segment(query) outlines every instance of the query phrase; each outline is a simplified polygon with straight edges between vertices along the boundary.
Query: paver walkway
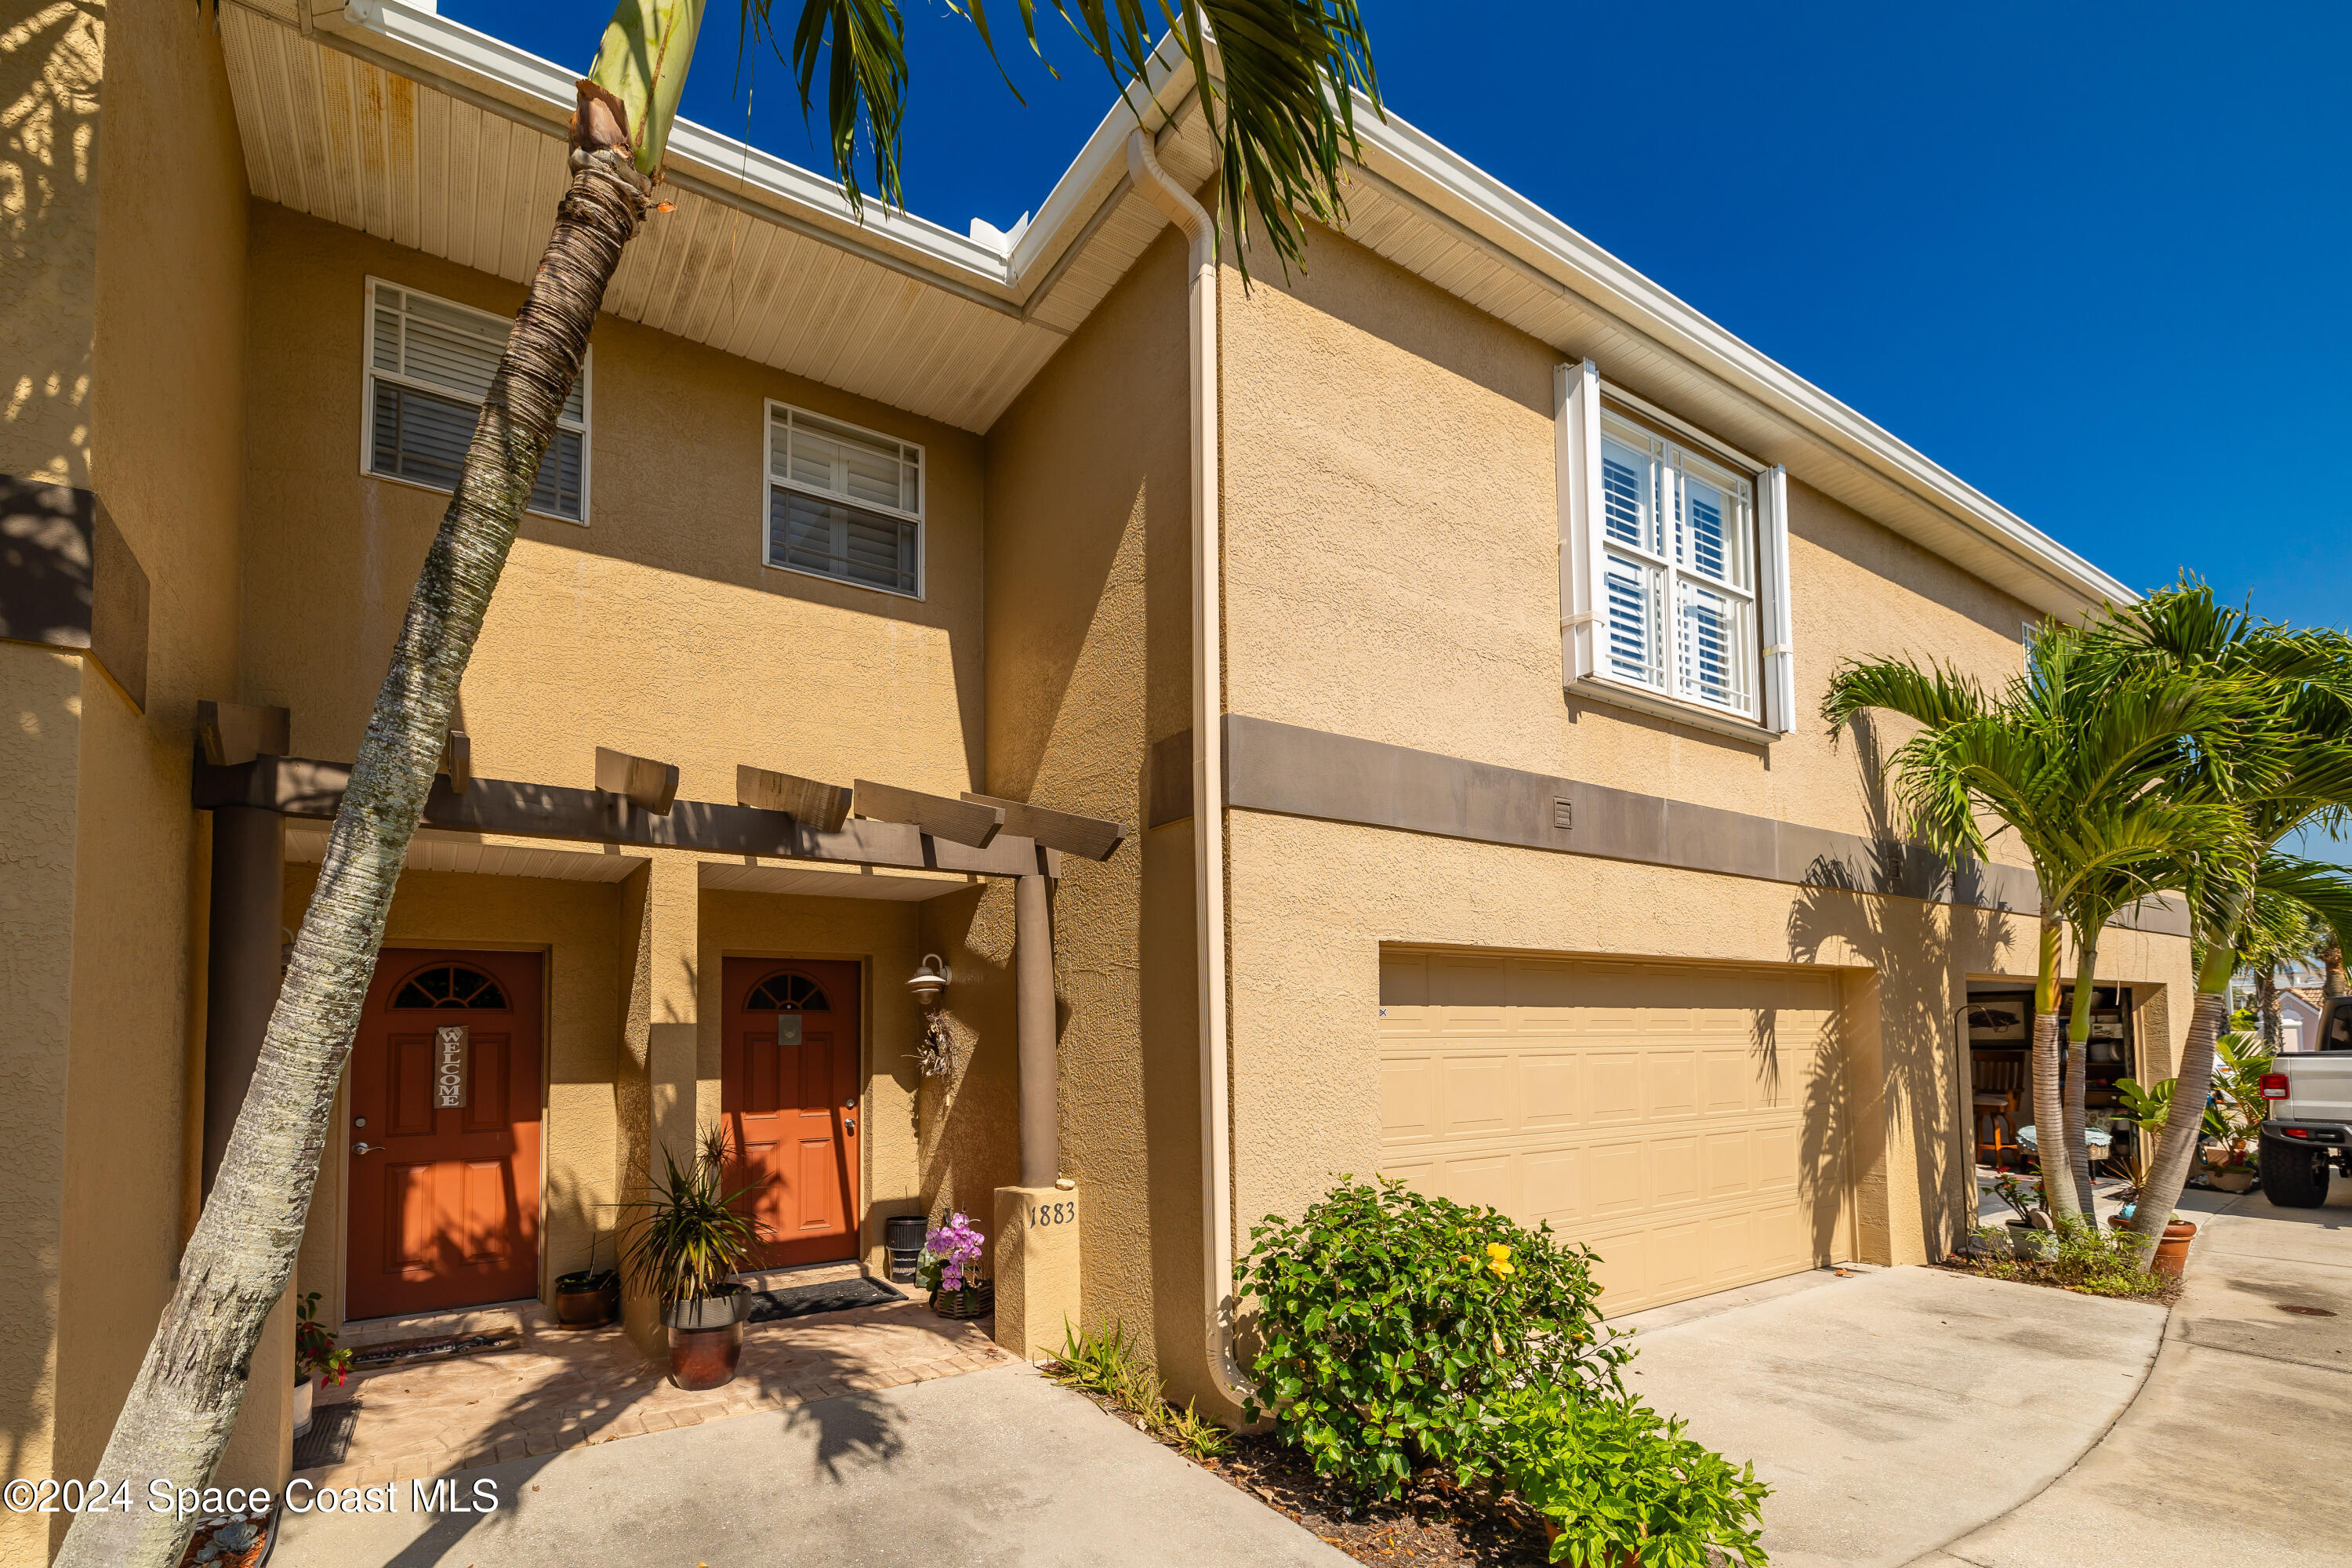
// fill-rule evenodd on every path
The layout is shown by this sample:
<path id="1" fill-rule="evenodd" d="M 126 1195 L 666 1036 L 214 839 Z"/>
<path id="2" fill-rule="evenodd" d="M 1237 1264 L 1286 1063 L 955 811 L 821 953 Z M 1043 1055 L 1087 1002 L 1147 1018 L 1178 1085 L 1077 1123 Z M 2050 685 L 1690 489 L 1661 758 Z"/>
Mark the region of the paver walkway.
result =
<path id="1" fill-rule="evenodd" d="M 330 1402 L 356 1401 L 361 1408 L 344 1463 L 298 1472 L 322 1486 L 365 1487 L 420 1478 L 793 1405 L 852 1391 L 879 1390 L 998 1365 L 1014 1359 L 993 1345 L 980 1324 L 942 1320 L 918 1300 L 747 1326 L 740 1374 L 721 1389 L 694 1394 L 673 1386 L 663 1365 L 648 1360 L 617 1327 L 583 1331 L 556 1327 L 542 1308 L 525 1312 L 523 1346 L 520 1350 L 391 1368 L 353 1377 L 343 1388 L 320 1391 L 320 1415 Z"/>

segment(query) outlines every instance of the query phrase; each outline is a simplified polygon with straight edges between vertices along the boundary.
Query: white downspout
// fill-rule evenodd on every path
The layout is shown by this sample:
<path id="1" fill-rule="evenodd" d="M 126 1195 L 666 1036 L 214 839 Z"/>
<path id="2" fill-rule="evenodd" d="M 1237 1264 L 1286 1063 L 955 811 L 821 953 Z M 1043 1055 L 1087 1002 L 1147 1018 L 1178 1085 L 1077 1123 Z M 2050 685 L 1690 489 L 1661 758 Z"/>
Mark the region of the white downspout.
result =
<path id="1" fill-rule="evenodd" d="M 1233 1331 L 1234 1257 L 1233 1238 L 1225 930 L 1219 510 L 1218 283 L 1213 220 L 1190 194 L 1171 180 L 1158 162 L 1151 136 L 1139 128 L 1129 135 L 1126 154 L 1131 183 L 1184 232 L 1189 241 L 1193 605 L 1192 735 L 1197 996 L 1201 1035 L 1204 1301 L 1209 1368 L 1223 1392 L 1236 1405 L 1245 1403 L 1244 1380 L 1234 1358 Z"/>

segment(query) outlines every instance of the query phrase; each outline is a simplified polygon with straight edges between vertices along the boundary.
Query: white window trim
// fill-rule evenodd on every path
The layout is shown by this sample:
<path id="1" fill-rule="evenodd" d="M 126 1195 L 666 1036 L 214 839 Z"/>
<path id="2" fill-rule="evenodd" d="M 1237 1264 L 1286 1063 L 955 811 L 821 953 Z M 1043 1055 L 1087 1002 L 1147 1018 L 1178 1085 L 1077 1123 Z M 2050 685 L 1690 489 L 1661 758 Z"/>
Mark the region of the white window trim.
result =
<path id="1" fill-rule="evenodd" d="M 459 401 L 460 395 L 450 389 L 395 373 L 377 371 L 373 365 L 375 289 L 379 283 L 408 294 L 417 294 L 445 307 L 493 322 L 510 333 L 514 321 L 394 279 L 368 274 L 363 281 L 362 334 L 362 401 L 360 424 L 359 470 L 362 478 L 448 497 L 455 491 L 415 479 L 375 470 L 372 466 L 373 444 L 373 382 L 378 379 L 440 397 Z M 593 344 L 583 352 L 581 376 L 583 411 L 578 431 L 582 438 L 581 468 L 581 514 L 577 519 L 524 505 L 526 514 L 572 526 L 587 527 L 592 514 L 593 429 Z M 559 409 L 559 426 L 567 426 Z"/>
<path id="2" fill-rule="evenodd" d="M 1602 381 L 1596 364 L 1588 360 L 1556 368 L 1555 397 L 1563 686 L 1580 698 L 1606 701 L 1742 740 L 1768 743 L 1794 730 L 1793 640 L 1788 622 L 1787 479 L 1785 467 L 1768 467 Z M 1618 678 L 1606 670 L 1601 637 L 1605 615 L 1600 598 L 1606 552 L 1601 456 L 1604 404 L 1686 438 L 1695 455 L 1748 481 L 1752 498 L 1753 598 L 1757 647 L 1751 651 L 1759 718 Z M 1673 658 L 1672 638 L 1678 635 L 1667 605 L 1664 658 Z"/>
<path id="3" fill-rule="evenodd" d="M 932 486 L 931 464 L 925 444 L 778 399 L 767 398 L 762 405 L 762 457 L 756 555 L 763 570 L 789 574 L 856 590 L 923 602 L 928 591 L 928 506 Z M 772 491 L 778 487 L 815 499 L 915 524 L 915 590 L 911 593 L 856 581 L 852 578 L 776 563 L 770 556 Z M 916 453 L 920 474 L 918 508 L 910 510 L 849 500 L 839 493 L 814 489 L 775 475 L 773 444 L 779 413 L 795 414 Z"/>

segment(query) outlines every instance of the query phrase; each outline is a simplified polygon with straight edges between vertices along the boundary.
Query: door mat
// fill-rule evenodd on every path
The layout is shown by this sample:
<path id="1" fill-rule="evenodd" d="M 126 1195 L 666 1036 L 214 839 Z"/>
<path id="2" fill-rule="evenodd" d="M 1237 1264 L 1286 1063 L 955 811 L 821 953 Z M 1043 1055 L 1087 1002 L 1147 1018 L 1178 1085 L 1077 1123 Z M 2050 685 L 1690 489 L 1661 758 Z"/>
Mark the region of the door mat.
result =
<path id="1" fill-rule="evenodd" d="M 884 1282 L 861 1277 L 754 1292 L 753 1308 L 745 1321 L 755 1323 L 907 1300 L 910 1298 Z"/>
<path id="2" fill-rule="evenodd" d="M 352 1371 L 371 1371 L 399 1364 L 517 1349 L 523 1343 L 520 1331 L 506 1329 L 498 1332 L 438 1336 L 357 1348 L 352 1351 Z"/>
<path id="3" fill-rule="evenodd" d="M 291 1468 L 296 1471 L 345 1463 L 361 1407 L 358 1401 L 348 1401 L 332 1405 L 315 1406 L 310 1430 L 292 1443 Z"/>

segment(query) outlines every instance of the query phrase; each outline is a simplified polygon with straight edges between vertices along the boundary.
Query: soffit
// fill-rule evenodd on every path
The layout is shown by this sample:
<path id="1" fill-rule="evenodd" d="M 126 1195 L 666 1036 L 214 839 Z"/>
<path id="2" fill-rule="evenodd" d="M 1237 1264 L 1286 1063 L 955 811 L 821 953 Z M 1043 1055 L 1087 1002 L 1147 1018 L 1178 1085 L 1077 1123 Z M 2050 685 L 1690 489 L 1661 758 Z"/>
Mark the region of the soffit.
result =
<path id="1" fill-rule="evenodd" d="M 656 214 L 628 247 L 604 302 L 614 315 L 971 431 L 984 431 L 1148 246 L 1164 221 L 1127 183 L 1113 156 L 1133 118 L 1123 106 L 1109 116 L 1030 234 L 1011 258 L 918 219 L 869 205 L 864 224 L 850 216 L 831 183 L 682 121 L 671 146 L 667 214 Z M 425 13 L 378 3 L 368 16 L 407 31 L 382 37 L 338 12 L 304 31 L 293 0 L 239 0 L 220 9 L 221 37 L 253 195 L 521 284 L 535 271 L 567 174 L 563 127 L 572 107 L 571 74 Z M 1163 141 L 1161 158 L 1181 177 L 1204 183 L 1213 166 L 1197 112 Z M 446 52 L 436 73 L 375 47 L 417 54 L 473 46 L 480 58 Z M 1181 104 L 1184 80 L 1163 74 L 1164 95 Z"/>
<path id="2" fill-rule="evenodd" d="M 426 828 L 413 837 L 404 863 L 404 869 L 600 883 L 620 882 L 645 861 L 643 857 L 618 852 L 554 848 L 534 842 L 509 842 Z M 318 864 L 323 861 L 331 833 L 327 824 L 302 824 L 289 818 L 284 831 L 284 856 L 289 863 Z"/>
<path id="3" fill-rule="evenodd" d="M 707 890 L 732 890 L 798 896 L 852 898 L 895 901 L 919 901 L 979 886 L 983 879 L 959 874 L 823 868 L 775 863 L 739 863 L 707 860 L 698 866 L 698 886 Z"/>

